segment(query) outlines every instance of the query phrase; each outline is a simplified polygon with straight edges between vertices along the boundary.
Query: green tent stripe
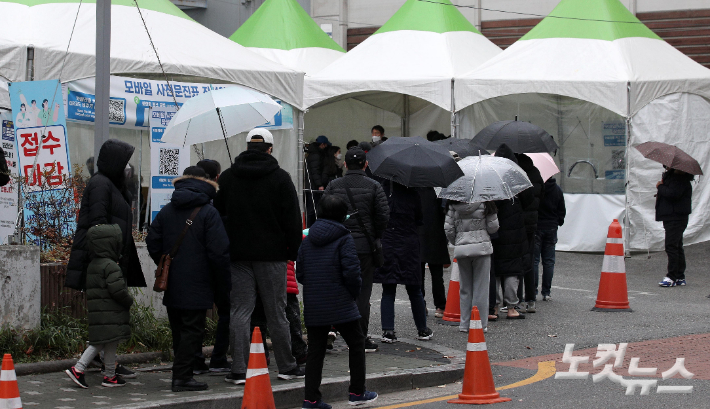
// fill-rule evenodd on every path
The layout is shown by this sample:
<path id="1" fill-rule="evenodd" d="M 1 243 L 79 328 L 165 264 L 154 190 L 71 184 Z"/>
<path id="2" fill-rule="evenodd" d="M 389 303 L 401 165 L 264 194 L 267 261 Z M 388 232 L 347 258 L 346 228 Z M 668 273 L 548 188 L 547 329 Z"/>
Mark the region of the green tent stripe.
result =
<path id="1" fill-rule="evenodd" d="M 174 16 L 190 20 L 193 20 L 169 0 L 138 0 L 138 4 L 142 9 L 155 11 Z M 81 0 L 0 0 L 0 3 L 15 3 L 30 6 L 34 6 L 46 4 L 73 3 L 79 3 Z M 133 0 L 112 0 L 112 5 L 119 5 L 131 7 L 135 7 L 135 4 Z M 83 0 L 83 3 L 95 4 L 97 0 Z"/>
<path id="2" fill-rule="evenodd" d="M 266 0 L 258 9 L 229 39 L 247 47 L 287 50 L 312 47 L 325 48 L 345 52 L 338 44 L 329 37 L 307 13 L 296 0 Z"/>
<path id="3" fill-rule="evenodd" d="M 450 0 L 407 0 L 405 4 L 374 34 L 388 32 L 405 30 L 424 31 L 443 33 L 457 31 L 466 31 L 481 34 L 460 12 L 457 7 L 453 6 Z"/>
<path id="4" fill-rule="evenodd" d="M 638 37 L 657 39 L 662 39 L 638 20 L 619 0 L 562 0 L 553 11 L 520 40 L 555 38 L 569 38 L 592 39 L 611 41 L 623 38 Z"/>

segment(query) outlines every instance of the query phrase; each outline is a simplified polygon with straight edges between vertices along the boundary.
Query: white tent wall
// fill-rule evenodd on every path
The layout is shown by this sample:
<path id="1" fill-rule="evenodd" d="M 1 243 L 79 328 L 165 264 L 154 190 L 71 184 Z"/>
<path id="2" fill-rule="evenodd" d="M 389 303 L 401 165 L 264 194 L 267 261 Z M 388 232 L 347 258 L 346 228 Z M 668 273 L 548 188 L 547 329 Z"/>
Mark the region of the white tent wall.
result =
<path id="1" fill-rule="evenodd" d="M 656 99 L 638 112 L 631 120 L 631 145 L 635 146 L 643 142 L 652 141 L 663 142 L 677 146 L 698 160 L 702 169 L 707 172 L 710 168 L 710 100 L 694 94 L 676 93 Z M 660 180 L 663 169 L 659 163 L 643 158 L 636 149 L 629 149 L 629 174 L 628 197 L 629 198 L 631 229 L 631 249 L 662 250 L 664 245 L 664 232 L 662 223 L 655 221 L 656 182 Z M 684 237 L 685 245 L 710 240 L 710 183 L 706 176 L 699 176 L 693 184 L 692 212 Z"/>

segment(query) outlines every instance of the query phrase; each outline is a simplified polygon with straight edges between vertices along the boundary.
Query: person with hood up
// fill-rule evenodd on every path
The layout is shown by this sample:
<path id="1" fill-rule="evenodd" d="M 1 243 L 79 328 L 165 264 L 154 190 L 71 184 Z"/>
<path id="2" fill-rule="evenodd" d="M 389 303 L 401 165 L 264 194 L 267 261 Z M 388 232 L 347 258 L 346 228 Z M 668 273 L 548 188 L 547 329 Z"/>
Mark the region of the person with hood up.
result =
<path id="1" fill-rule="evenodd" d="M 556 182 L 555 178 L 552 177 L 545 182 L 545 193 L 539 209 L 538 228 L 535 234 L 534 250 L 533 255 L 533 264 L 535 280 L 535 292 L 537 295 L 539 279 L 539 265 L 541 258 L 543 268 L 541 292 L 543 301 L 547 301 L 551 300 L 551 285 L 554 273 L 555 259 L 555 248 L 557 241 L 557 235 L 558 227 L 563 225 L 566 214 L 566 210 L 563 192 Z"/>
<path id="2" fill-rule="evenodd" d="M 86 287 L 89 334 L 89 346 L 84 352 L 76 365 L 65 371 L 69 378 L 82 388 L 88 389 L 84 374 L 87 367 L 98 354 L 103 351 L 106 362 L 102 386 L 107 387 L 116 387 L 125 386 L 125 382 L 120 375 L 115 372 L 116 366 L 115 361 L 117 348 L 120 341 L 129 339 L 131 335 L 130 322 L 130 308 L 134 301 L 128 290 L 123 274 L 117 263 L 122 252 L 122 230 L 117 224 L 103 224 L 89 228 L 87 232 L 86 246 L 90 260 L 87 268 Z"/>
<path id="3" fill-rule="evenodd" d="M 317 205 L 327 184 L 323 179 L 324 165 L 327 151 L 331 144 L 326 136 L 320 135 L 316 140 L 307 146 L 305 159 L 306 165 L 304 175 L 305 182 L 304 187 L 306 190 L 306 207 L 307 211 L 306 215 L 307 219 L 306 221 L 308 228 L 315 222 Z"/>
<path id="4" fill-rule="evenodd" d="M 232 291 L 230 296 L 231 306 L 230 326 L 233 355 L 232 371 L 224 380 L 237 384 L 245 384 L 251 343 L 250 322 L 258 291 L 261 297 L 266 315 L 268 328 L 279 373 L 277 378 L 288 380 L 306 376 L 292 355 L 289 325 L 285 312 L 287 301 L 287 260 L 295 260 L 302 238 L 302 222 L 297 193 L 290 175 L 279 167 L 278 161 L 272 156 L 274 140 L 272 134 L 266 129 L 258 128 L 249 132 L 246 138 L 247 150 L 240 154 L 230 168 L 225 170 L 219 178 L 220 189 L 214 202 L 216 207 L 225 219 L 230 248 Z"/>
<path id="5" fill-rule="evenodd" d="M 375 270 L 373 282 L 382 284 L 382 293 L 381 306 L 382 342 L 393 343 L 397 341 L 395 331 L 395 301 L 397 285 L 405 285 L 411 305 L 411 309 L 418 334 L 416 339 L 423 340 L 430 340 L 434 334 L 427 324 L 426 307 L 421 288 L 422 282 L 418 229 L 422 224 L 423 217 L 421 202 L 418 191 L 395 182 L 382 180 L 383 187 L 388 200 L 390 212 L 388 224 L 382 239 L 382 252 L 384 256 L 384 264 Z"/>
<path id="6" fill-rule="evenodd" d="M 664 166 L 665 171 L 657 185 L 656 206 L 656 221 L 662 221 L 665 232 L 665 249 L 668 258 L 667 275 L 658 285 L 662 287 L 683 286 L 687 285 L 685 277 L 686 261 L 683 246 L 683 235 L 688 224 L 689 216 L 692 210 L 692 186 L 690 182 L 694 180 L 694 176 L 685 172 Z"/>
<path id="7" fill-rule="evenodd" d="M 529 252 L 522 205 L 520 195 L 507 200 L 499 200 L 494 202 L 498 210 L 499 229 L 497 238 L 493 239 L 493 257 L 494 273 L 496 277 L 497 311 L 503 302 L 507 308 L 507 319 L 524 319 L 525 315 L 518 312 L 515 308 L 519 301 L 517 295 L 520 277 L 524 274 L 524 259 Z M 509 159 L 517 164 L 517 160 L 513 152 L 506 144 L 502 144 L 495 152 L 495 156 Z"/>
<path id="8" fill-rule="evenodd" d="M 499 228 L 497 216 L 497 210 L 493 202 L 475 203 L 464 203 L 449 201 L 444 228 L 448 242 L 455 246 L 453 256 L 457 259 L 460 275 L 460 331 L 468 334 L 472 307 L 475 304 L 481 312 L 487 312 L 489 307 L 488 303 L 491 257 L 493 250 L 490 235 L 496 233 Z M 481 314 L 481 321 L 483 329 L 487 332 L 488 314 Z"/>
<path id="9" fill-rule="evenodd" d="M 185 169 L 183 176 L 172 181 L 175 187 L 170 203 L 161 209 L 150 226 L 146 242 L 151 257 L 158 265 L 162 256 L 170 253 L 187 225 L 189 225 L 170 267 L 167 289 L 162 302 L 166 306 L 172 333 L 174 356 L 172 387 L 173 392 L 206 390 L 207 384 L 195 381 L 192 376 L 198 362 L 195 351 L 202 346 L 205 329 L 206 310 L 211 309 L 214 304 L 223 305 L 227 302 L 231 285 L 229 267 L 229 242 L 219 212 L 210 204 L 217 192 L 217 184 L 207 179 L 204 170 L 194 165 Z M 188 223 L 193 214 L 195 219 Z"/>
<path id="10" fill-rule="evenodd" d="M 334 326 L 348 345 L 350 375 L 349 402 L 352 406 L 374 401 L 377 397 L 376 393 L 367 391 L 365 387 L 366 370 L 365 343 L 365 335 L 359 321 L 361 317 L 356 301 L 360 293 L 362 283 L 359 260 L 354 239 L 347 228 L 342 223 L 347 219 L 348 207 L 346 200 L 334 195 L 325 195 L 319 203 L 318 212 L 319 218 L 310 229 L 299 250 L 296 265 L 297 280 L 303 285 L 304 317 L 309 339 L 305 386 L 305 397 L 302 408 L 330 409 L 331 406 L 323 402 L 320 390 L 323 366 L 330 329 Z"/>
<path id="11" fill-rule="evenodd" d="M 533 257 L 535 238 L 538 221 L 538 213 L 541 201 L 544 200 L 544 181 L 540 173 L 529 156 L 521 153 L 515 155 L 519 165 L 526 173 L 533 186 L 519 195 L 523 206 L 523 212 L 525 224 L 527 243 L 528 246 L 524 260 L 524 274 L 518 289 L 518 298 L 523 298 L 526 304 L 526 311 L 532 313 L 536 313 L 536 294 L 535 277 L 533 265 Z M 524 298 L 522 297 L 524 289 Z"/>

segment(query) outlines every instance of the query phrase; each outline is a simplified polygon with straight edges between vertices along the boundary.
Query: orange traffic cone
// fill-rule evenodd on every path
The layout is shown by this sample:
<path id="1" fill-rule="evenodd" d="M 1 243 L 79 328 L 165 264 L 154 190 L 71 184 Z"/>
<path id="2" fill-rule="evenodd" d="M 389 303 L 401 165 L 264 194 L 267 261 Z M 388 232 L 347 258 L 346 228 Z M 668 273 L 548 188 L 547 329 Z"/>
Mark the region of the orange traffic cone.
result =
<path id="1" fill-rule="evenodd" d="M 13 361 L 10 354 L 4 354 L 0 375 L 0 408 L 7 409 L 22 409 L 22 405 L 19 392 Z"/>
<path id="2" fill-rule="evenodd" d="M 481 321 L 478 308 L 474 305 L 471 316 L 462 394 L 459 394 L 459 399 L 451 400 L 447 403 L 466 404 L 487 404 L 511 401 L 511 398 L 501 397 L 495 389 L 494 382 Z"/>
<path id="3" fill-rule="evenodd" d="M 626 276 L 624 256 L 625 256 L 622 234 L 622 228 L 617 219 L 614 219 L 609 228 L 607 241 L 596 303 L 592 311 L 632 311 L 629 304 L 628 297 Z"/>
<path id="4" fill-rule="evenodd" d="M 456 259 L 453 259 L 450 282 L 448 290 L 447 299 L 445 310 L 442 320 L 445 321 L 444 324 L 458 325 L 460 321 L 460 293 L 459 270 L 458 264 Z"/>
<path id="5" fill-rule="evenodd" d="M 257 326 L 253 333 L 245 385 L 241 409 L 275 409 L 275 404 L 266 361 L 264 346 L 260 330 Z"/>

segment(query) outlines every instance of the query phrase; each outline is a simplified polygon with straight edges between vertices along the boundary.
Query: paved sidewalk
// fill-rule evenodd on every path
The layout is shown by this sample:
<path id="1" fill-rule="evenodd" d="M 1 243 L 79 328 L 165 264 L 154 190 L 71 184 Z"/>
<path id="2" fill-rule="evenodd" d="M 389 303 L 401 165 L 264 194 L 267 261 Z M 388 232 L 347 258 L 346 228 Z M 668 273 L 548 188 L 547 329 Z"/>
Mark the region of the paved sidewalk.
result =
<path id="1" fill-rule="evenodd" d="M 107 388 L 100 386 L 102 377 L 98 369 L 88 369 L 86 378 L 90 388 L 86 390 L 78 388 L 63 372 L 17 377 L 23 404 L 26 408 L 74 409 L 85 408 L 115 408 L 124 407 L 133 408 L 166 407 L 176 408 L 231 407 L 241 399 L 243 388 L 224 381 L 225 374 L 208 374 L 196 376 L 198 380 L 208 383 L 210 387 L 208 391 L 172 393 L 170 363 L 152 364 L 130 367 L 138 372 L 138 378 L 127 380 L 127 386 L 119 388 Z M 368 387 L 384 389 L 388 392 L 413 388 L 414 376 L 421 375 L 417 380 L 418 386 L 425 387 L 453 381 L 460 377 L 464 354 L 430 343 L 408 341 L 389 345 L 380 343 L 380 352 L 367 354 Z M 345 396 L 349 377 L 347 347 L 339 338 L 333 351 L 327 354 L 324 370 L 324 395 Z M 269 367 L 278 407 L 293 407 L 301 402 L 303 394 L 303 380 L 284 381 L 276 379 L 277 371 L 274 360 Z"/>

